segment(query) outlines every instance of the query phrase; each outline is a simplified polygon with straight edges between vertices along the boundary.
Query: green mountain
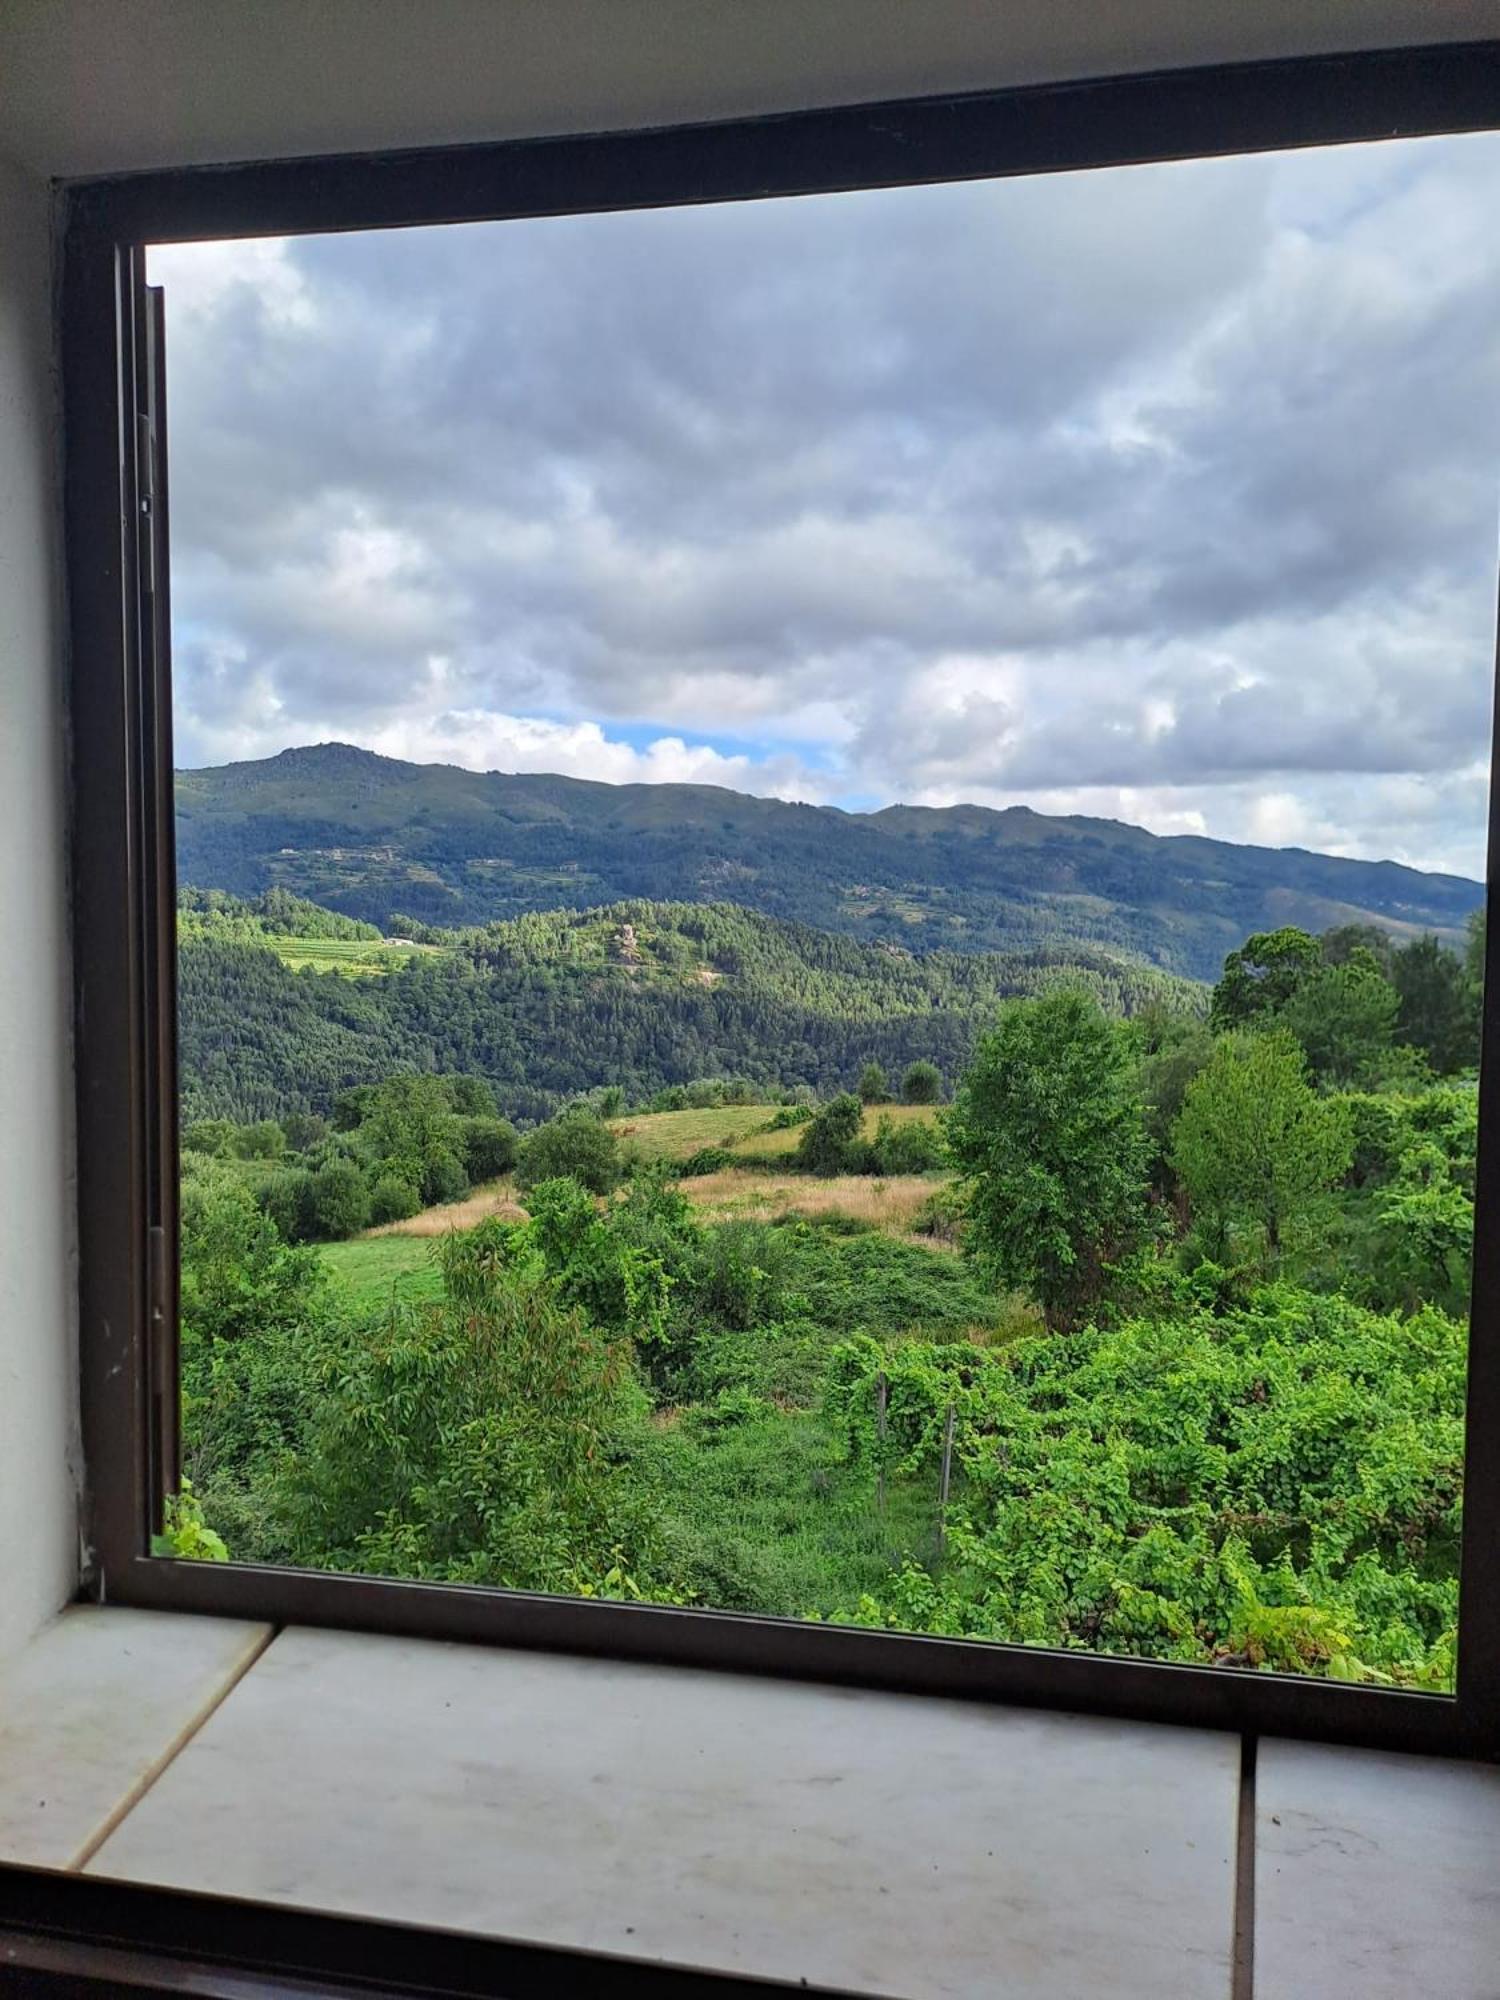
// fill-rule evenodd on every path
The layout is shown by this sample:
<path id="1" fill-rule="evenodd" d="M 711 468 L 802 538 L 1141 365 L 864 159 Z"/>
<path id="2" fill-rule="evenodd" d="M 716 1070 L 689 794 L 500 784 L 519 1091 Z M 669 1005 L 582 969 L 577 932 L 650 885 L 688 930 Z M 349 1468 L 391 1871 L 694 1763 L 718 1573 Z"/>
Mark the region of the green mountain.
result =
<path id="1" fill-rule="evenodd" d="M 950 1081 L 967 1065 L 976 1035 L 1005 997 L 1036 991 L 1060 977 L 1088 986 L 1112 1012 L 1129 1013 L 1152 1001 L 1171 1007 L 1202 1005 L 1202 988 L 1085 945 L 1061 954 L 910 953 L 769 918 L 733 905 L 626 903 L 587 911 L 555 910 L 443 936 L 441 944 L 411 954 L 391 953 L 387 965 L 346 964 L 347 977 L 306 960 L 310 940 L 328 939 L 327 922 L 281 895 L 244 902 L 185 894 L 179 916 L 180 1059 L 185 1120 L 219 1115 L 246 1122 L 299 1110 L 327 1111 L 340 1090 L 403 1070 L 469 1074 L 490 1080 L 507 1115 L 526 1121 L 545 1117 L 568 1097 L 606 1083 L 622 1084 L 632 1102 L 697 1078 L 745 1077 L 759 1084 L 810 1085 L 821 1094 L 852 1086 L 871 1059 L 896 1076 L 914 1059 L 934 1060 Z M 362 940 L 334 936 L 332 943 L 358 953 Z"/>
<path id="2" fill-rule="evenodd" d="M 771 916 L 917 951 L 1026 952 L 1089 944 L 1189 977 L 1210 980 L 1247 933 L 1293 923 L 1316 932 L 1344 922 L 1372 922 L 1404 938 L 1428 930 L 1456 942 L 1483 887 L 1463 878 L 1291 849 L 1276 850 L 1190 837 L 1161 837 L 1119 822 L 966 806 L 938 809 L 895 806 L 867 814 L 787 803 L 704 786 L 603 784 L 547 775 L 507 775 L 401 762 L 338 743 L 292 749 L 270 759 L 177 774 L 179 875 L 183 882 L 249 896 L 280 886 L 331 909 L 393 929 L 398 917 L 447 927 L 490 922 L 551 908 L 585 909 L 624 900 L 735 903 Z"/>

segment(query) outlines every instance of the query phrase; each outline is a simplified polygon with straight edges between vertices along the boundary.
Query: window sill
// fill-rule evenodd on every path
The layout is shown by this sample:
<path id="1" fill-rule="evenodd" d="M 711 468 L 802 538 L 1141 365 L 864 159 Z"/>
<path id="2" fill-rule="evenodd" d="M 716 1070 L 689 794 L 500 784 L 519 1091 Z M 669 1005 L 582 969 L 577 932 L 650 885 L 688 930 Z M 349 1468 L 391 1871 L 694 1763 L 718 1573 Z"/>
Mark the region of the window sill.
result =
<path id="1" fill-rule="evenodd" d="M 0 1674 L 0 1859 L 285 1905 L 883 1995 L 1014 1994 L 1052 2000 L 1090 1990 L 1163 2000 L 1230 1993 L 1234 1947 L 1240 1743 L 1220 1734 L 633 1664 L 344 1633 L 82 1606 L 68 1612 Z M 1500 1772 L 1422 1759 L 1269 1742 L 1260 1749 L 1256 1847 L 1257 1994 L 1483 1995 L 1500 1942 L 1489 1877 L 1500 1834 Z"/>

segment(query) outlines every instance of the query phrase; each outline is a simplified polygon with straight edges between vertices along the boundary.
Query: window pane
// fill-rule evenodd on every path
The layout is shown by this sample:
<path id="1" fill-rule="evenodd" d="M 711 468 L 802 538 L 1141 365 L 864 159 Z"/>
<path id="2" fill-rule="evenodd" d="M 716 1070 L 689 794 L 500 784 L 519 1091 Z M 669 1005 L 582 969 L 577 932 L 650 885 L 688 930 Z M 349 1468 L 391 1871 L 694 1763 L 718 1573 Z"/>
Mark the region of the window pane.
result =
<path id="1" fill-rule="evenodd" d="M 1471 137 L 1009 181 L 518 223 L 163 248 L 172 416 L 183 1185 L 184 1489 L 174 1534 L 190 1553 L 772 1614 L 1450 1690 L 1454 1663 L 1494 631 L 1500 298 L 1493 138 Z"/>

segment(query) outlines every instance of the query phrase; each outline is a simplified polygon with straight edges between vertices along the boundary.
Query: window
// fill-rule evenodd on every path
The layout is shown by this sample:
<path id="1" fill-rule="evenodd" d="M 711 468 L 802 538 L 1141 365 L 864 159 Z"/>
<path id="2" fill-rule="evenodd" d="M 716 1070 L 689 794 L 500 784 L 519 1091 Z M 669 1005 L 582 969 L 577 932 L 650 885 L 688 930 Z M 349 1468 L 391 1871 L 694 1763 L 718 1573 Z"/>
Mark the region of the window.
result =
<path id="1" fill-rule="evenodd" d="M 1490 1586 L 1500 1469 L 1482 1441 L 1497 1366 L 1486 1347 L 1491 1199 L 1482 1148 L 1471 1338 L 1465 1319 L 1492 644 L 1493 497 L 1445 494 L 1401 604 L 1379 594 L 1383 551 L 1359 555 L 1371 580 L 1360 631 L 1345 596 L 1321 588 L 1334 536 L 1284 477 L 1317 453 L 1270 455 L 1259 491 L 1228 495 L 1214 449 L 1179 475 L 1192 428 L 1162 415 L 1195 391 L 1178 355 L 1175 375 L 1153 345 L 1168 281 L 1211 300 L 1230 281 L 1205 254 L 1233 234 L 1182 189 L 1280 188 L 1308 326 L 1317 325 L 1322 250 L 1368 209 L 1386 215 L 1400 154 L 1311 153 L 1267 163 L 1197 157 L 1463 131 L 1420 143 L 1482 175 L 1496 145 L 1493 56 L 1369 58 L 394 160 L 145 178 L 78 192 L 69 229 L 66 340 L 75 671 L 87 1421 L 101 1587 L 118 1599 L 667 1657 L 1417 1746 L 1468 1747 L 1492 1724 L 1500 1635 Z M 883 609 L 864 613 L 859 643 L 892 643 L 919 587 L 914 511 L 944 501 L 1029 540 L 1027 616 L 1056 616 L 1058 644 L 1036 660 L 1098 641 L 1084 702 L 1138 747 L 1191 740 L 1157 798 L 1132 796 L 1156 830 L 1335 846 L 1347 857 L 1282 863 L 1253 906 L 1272 914 L 1236 929 L 1213 868 L 1241 864 L 1195 848 L 1169 893 L 1160 849 L 1106 830 L 1118 759 L 1071 785 L 1023 758 L 984 782 L 920 709 L 932 703 L 970 747 L 1024 698 L 1027 641 L 983 651 L 972 607 L 890 681 L 884 766 L 698 730 L 670 774 L 856 808 L 1028 804 L 1093 812 L 1069 824 L 1085 863 L 1015 871 L 1005 895 L 975 895 L 962 868 L 824 863 L 835 822 L 793 806 L 747 841 L 735 800 L 694 825 L 692 871 L 647 812 L 596 808 L 587 825 L 555 786 L 477 845 L 457 834 L 453 783 L 398 774 L 427 793 L 393 836 L 381 770 L 358 745 L 318 747 L 321 731 L 238 695 L 230 736 L 191 704 L 173 711 L 168 541 L 179 556 L 179 689 L 236 677 L 257 559 L 287 594 L 315 544 L 339 572 L 365 650 L 427 631 L 398 514 L 376 519 L 353 461 L 403 420 L 443 457 L 443 477 L 462 459 L 395 363 L 388 409 L 340 430 L 334 380 L 316 402 L 295 366 L 250 386 L 264 356 L 191 318 L 205 285 L 257 286 L 270 315 L 314 317 L 338 294 L 368 326 L 408 276 L 408 297 L 482 253 L 529 309 L 505 320 L 507 372 L 580 376 L 567 445 L 529 443 L 514 419 L 516 493 L 437 530 L 534 584 L 546 541 L 575 574 L 584 537 L 645 518 L 648 450 L 623 474 L 591 454 L 607 421 L 629 425 L 630 396 L 582 378 L 563 340 L 570 296 L 599 306 L 613 336 L 644 317 L 680 341 L 686 272 L 711 273 L 767 379 L 789 381 L 784 355 L 806 349 L 833 306 L 889 277 L 894 243 L 910 288 L 929 280 L 927 315 L 904 327 L 871 296 L 865 389 L 850 314 L 763 454 L 767 490 L 810 481 L 759 519 L 749 427 L 696 436 L 687 395 L 676 435 L 693 471 L 662 481 L 681 522 L 705 493 L 747 508 L 734 533 L 773 541 L 789 506 L 825 513 L 821 565 L 877 579 L 869 533 L 844 532 L 875 485 L 894 528 Z M 191 1503 L 178 1502 L 178 1437 L 210 1469 L 213 1423 L 260 1422 L 214 1231 L 350 1239 L 372 1221 L 395 1231 L 353 1251 L 382 1287 L 409 1264 L 412 1209 L 448 1205 L 518 1168 L 448 1239 L 448 1304 L 325 1333 L 331 1420 L 296 1439 L 306 1479 L 276 1487 L 305 1526 L 269 1533 L 243 1480 L 205 1527 L 228 1532 L 231 1563 L 186 1559 L 203 1544 Z M 1447 781 L 1443 825 L 1399 841 L 1397 787 L 1242 786 L 1238 825 L 1187 817 L 1199 761 L 1230 759 L 1290 696 L 1271 656 L 1289 644 L 1343 654 L 1284 770 L 1316 770 L 1334 708 L 1390 648 L 1428 660 L 1450 739 L 1469 740 L 1470 812 Z M 984 415 L 959 393 L 966 357 L 984 345 L 952 287 L 988 216 L 1028 228 L 1038 273 L 1012 266 L 1031 374 L 1018 368 L 1016 436 L 1002 465 Z M 1284 1410 L 1289 1444 L 1340 1436 L 1373 1463 L 1422 1440 L 1416 1500 L 1352 1523 L 1331 1475 L 1313 1507 L 1277 1487 L 1314 1477 L 1269 1463 L 1248 1484 L 1207 1472 L 1249 1404 Z M 542 1504 L 470 1562 L 479 1538 L 408 1504 L 451 1464 L 409 1467 L 401 1489 L 339 1466 L 379 1464 L 392 1410 L 478 1440 L 465 1506 L 498 1463 Z M 1161 617 L 1069 622 L 1063 601 L 1141 580 L 1140 551 L 1164 534 L 1148 502 L 1194 507 L 1208 526 L 1183 540 L 1149 587 L 1200 596 L 1183 672 L 1145 676 L 1131 709 L 1108 709 L 1121 626 L 1164 645 Z M 731 1047 L 713 988 L 786 949 L 788 916 L 823 936 L 824 1006 Z M 838 1233 L 902 1201 L 939 1238 L 955 1226 L 928 1101 L 958 1088 L 946 1144 L 971 1189 L 970 1245 L 990 1254 L 985 1288 L 951 1251 Z M 1119 315 L 1145 326 L 1128 394 L 1119 376 L 1088 403 L 1097 436 L 1032 420 L 1044 366 L 1067 372 L 1081 341 L 1120 344 Z M 1258 417 L 1348 437 L 1351 417 L 1378 407 L 1389 350 L 1341 406 L 1334 343 L 1271 386 Z M 618 1459 L 649 1457 L 679 1530 L 712 1481 L 732 1486 L 744 1531 L 690 1561 L 642 1524 Z M 1388 278 L 1393 256 L 1418 258 L 1404 302 L 1442 285 L 1465 260 L 1434 226 L 1459 184 L 1412 169 L 1424 187 L 1361 270 Z M 551 579 L 525 599 L 526 667 L 555 675 L 559 634 L 616 668 L 627 633 Z M 1029 1174 L 1046 1157 L 1060 1092 L 1100 1143 L 1100 1173 L 1018 1230 Z M 837 1574 L 729 1575 L 786 1554 L 770 1517 L 823 1494 L 846 1533 Z M 1137 455 L 1113 498 L 1135 538 L 1085 532 L 1049 481 Z M 841 394 L 887 467 L 843 482 L 789 466 L 792 427 L 833 463 L 850 436 L 822 413 Z M 320 422 L 344 515 L 316 518 L 274 437 Z M 690 994 L 719 1037 L 695 1077 L 680 1045 L 663 1058 L 644 994 Z M 724 1229 L 753 1160 L 778 1155 L 806 1180 L 759 1191 L 805 1219 L 798 1226 Z M 1205 593 L 1300 609 L 1228 658 Z M 174 728 L 279 760 L 271 768 L 192 769 L 173 794 Z M 1358 1566 L 1380 1601 L 1364 1658 L 1307 1578 L 1336 1593 Z M 637 1175 L 624 1202 L 600 1208 L 620 1172 L 619 1144 L 698 1168 Z M 1462 430 L 1484 370 L 1446 381 L 1431 418 Z M 567 704 L 543 695 L 526 725 L 556 767 Z M 668 591 L 675 550 L 644 532 L 623 553 Z M 568 1353 L 568 1398 L 525 1400 L 539 1358 Z M 430 744 L 493 726 L 495 706 L 455 701 Z M 1250 698 L 1178 727 L 1205 674 Z M 783 303 L 799 253 L 847 289 Z M 210 630 L 208 570 L 234 583 L 242 621 Z M 656 772 L 641 728 L 608 744 L 613 770 Z M 1279 1120 L 1267 1159 L 1233 1158 L 1253 1110 Z M 1105 1584 L 1078 1585 L 1096 1521 L 1117 1550 Z M 1455 1682 L 1458 1432 L 1469 1424 Z M 321 1250 L 268 1262 L 255 1314 Z M 302 231 L 343 232 L 300 263 L 264 246 Z M 1235 331 L 1199 316 L 1203 380 Z M 1402 846 L 1443 876 L 1359 868 Z M 948 394 L 940 425 L 911 408 L 924 373 Z M 1106 287 L 1116 320 L 1089 323 L 1081 278 Z M 984 1010 L 1034 990 L 975 1051 Z M 1120 1421 L 1062 1422 L 1088 1391 Z M 306 1018 L 303 1041 L 272 1047 L 266 1021 Z M 1287 1241 L 1316 1202 L 1334 1217 L 1316 1238 Z M 929 837 L 927 819 L 886 820 L 890 843 Z M 893 1033 L 922 1006 L 946 1039 Z M 911 367 L 884 370 L 875 349 L 905 336 Z M 648 716 L 656 730 L 693 727 L 692 704 Z M 188 1225 L 188 1311 L 180 1310 L 178 1228 Z M 497 1265 L 508 1270 L 505 1328 L 492 1323 Z M 284 672 L 306 667 L 307 626 L 286 645 Z M 179 1321 L 187 1341 L 187 1429 L 179 1410 Z M 762 588 L 763 567 L 731 563 L 733 588 Z M 689 1335 L 702 1322 L 718 1339 L 712 1369 Z M 855 667 L 826 639 L 825 681 Z M 997 482 L 1030 494 L 1018 527 Z M 1250 547 L 1242 529 L 1272 516 L 1279 532 Z M 601 526 L 600 484 L 615 476 L 615 515 Z M 167 467 L 177 471 L 178 528 L 167 523 Z M 1216 579 L 1190 571 L 1217 536 Z M 1086 169 L 1064 181 L 1017 180 L 1031 170 Z"/>

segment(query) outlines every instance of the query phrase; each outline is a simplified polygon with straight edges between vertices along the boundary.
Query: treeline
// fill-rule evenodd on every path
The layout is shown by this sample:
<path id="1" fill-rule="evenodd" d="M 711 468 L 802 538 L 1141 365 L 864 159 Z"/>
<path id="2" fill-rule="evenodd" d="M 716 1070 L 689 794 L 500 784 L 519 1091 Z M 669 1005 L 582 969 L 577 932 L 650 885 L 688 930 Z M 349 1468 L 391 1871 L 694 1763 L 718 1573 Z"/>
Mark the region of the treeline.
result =
<path id="1" fill-rule="evenodd" d="M 256 1120 L 304 1110 L 327 1114 L 340 1091 L 403 1070 L 482 1077 L 517 1124 L 535 1123 L 603 1080 L 618 1082 L 634 1104 L 701 1077 L 741 1077 L 762 1088 L 802 1086 L 822 1097 L 851 1086 L 869 1062 L 895 1073 L 926 1059 L 953 1075 L 968 1061 L 978 1030 L 1002 999 L 1043 990 L 1061 979 L 1084 986 L 1112 1012 L 1129 1015 L 1151 1004 L 1186 1012 L 1201 1004 L 1201 987 L 1103 953 L 992 955 L 937 953 L 919 958 L 721 905 L 620 904 L 591 912 L 551 911 L 476 930 L 432 933 L 402 918 L 402 932 L 448 947 L 358 983 L 314 970 L 292 972 L 274 953 L 262 898 L 238 912 L 221 897 L 212 927 L 193 909 L 183 919 L 179 954 L 180 1048 L 184 1116 Z"/>

